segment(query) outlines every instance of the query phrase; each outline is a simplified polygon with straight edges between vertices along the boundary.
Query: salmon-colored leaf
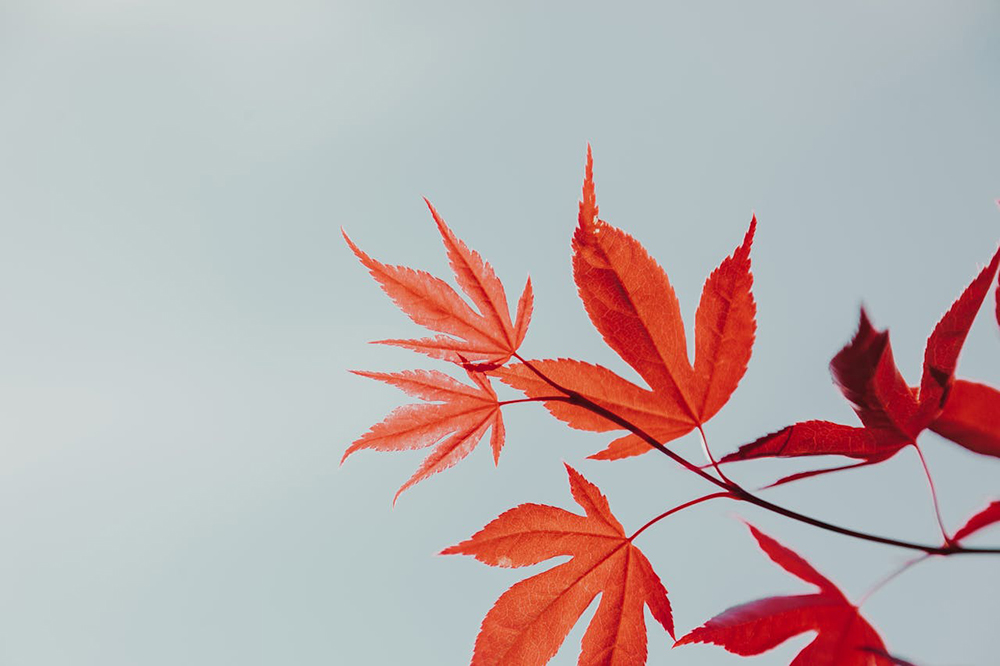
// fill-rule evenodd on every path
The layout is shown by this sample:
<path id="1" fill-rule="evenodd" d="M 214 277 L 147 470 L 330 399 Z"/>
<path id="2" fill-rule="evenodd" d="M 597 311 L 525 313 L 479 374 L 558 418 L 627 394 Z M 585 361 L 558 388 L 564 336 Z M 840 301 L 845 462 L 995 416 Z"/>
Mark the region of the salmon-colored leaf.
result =
<path id="1" fill-rule="evenodd" d="M 467 554 L 491 566 L 514 567 L 529 566 L 557 556 L 572 556 L 567 562 L 518 583 L 502 595 L 485 617 L 474 650 L 472 665 L 541 665 L 550 660 L 593 599 L 600 594 L 599 606 L 585 634 L 579 664 L 623 665 L 644 664 L 648 652 L 643 608 L 647 608 L 668 633 L 673 634 L 672 614 L 666 591 L 645 556 L 630 541 L 599 489 L 567 465 L 572 496 L 584 511 L 583 516 L 555 507 L 528 503 L 505 512 L 466 541 L 445 549 L 441 554 Z"/>
<path id="2" fill-rule="evenodd" d="M 454 465 L 469 454 L 484 436 L 487 429 L 494 427 L 494 438 L 503 436 L 502 421 L 499 421 L 499 407 L 489 412 L 483 410 L 470 414 L 462 421 L 461 426 L 449 437 L 438 443 L 412 476 L 398 489 L 393 499 L 394 504 L 402 492 L 430 476 Z M 492 447 L 496 461 L 503 441 L 493 441 Z"/>
<path id="3" fill-rule="evenodd" d="M 515 323 L 515 333 L 514 348 L 518 348 L 525 338 L 533 311 L 533 290 L 530 276 L 526 281 L 526 283 L 518 302 Z"/>
<path id="4" fill-rule="evenodd" d="M 963 380 L 954 380 L 943 409 L 936 419 L 930 425 L 931 430 L 974 452 L 1000 458 L 1000 391 L 987 385 Z"/>
<path id="5" fill-rule="evenodd" d="M 431 329 L 463 339 L 470 343 L 488 348 L 496 343 L 489 334 L 488 328 L 481 316 L 472 311 L 450 285 L 426 272 L 402 266 L 387 265 L 373 259 L 365 253 L 345 234 L 344 238 L 351 249 L 397 306 L 416 323 Z"/>
<path id="6" fill-rule="evenodd" d="M 344 453 L 341 463 L 358 450 L 369 449 L 384 451 L 409 450 L 437 445 L 411 478 L 399 489 L 393 501 L 407 488 L 435 473 L 450 467 L 470 453 L 488 429 L 492 429 L 491 447 L 496 461 L 503 444 L 504 428 L 498 399 L 489 382 L 481 373 L 467 372 L 476 386 L 466 385 L 439 371 L 415 370 L 392 373 L 355 371 L 360 375 L 388 383 L 413 396 L 437 402 L 411 404 L 396 408 L 384 419 L 355 441 Z"/>
<path id="7" fill-rule="evenodd" d="M 459 285 L 472 301 L 480 313 L 489 323 L 491 330 L 496 334 L 510 347 L 514 348 L 514 332 L 504 289 L 489 263 L 485 262 L 478 253 L 468 248 L 463 241 L 457 238 L 438 213 L 431 203 L 425 198 L 424 200 L 432 214 L 445 246 L 450 265 Z"/>
<path id="8" fill-rule="evenodd" d="M 526 333 L 532 307 L 532 294 L 529 282 L 519 302 L 517 324 L 511 321 L 506 294 L 491 265 L 456 236 L 429 202 L 427 202 L 440 234 L 456 281 L 478 310 L 474 311 L 450 285 L 428 273 L 406 267 L 382 264 L 365 253 L 343 232 L 347 244 L 397 306 L 416 323 L 442 334 L 428 338 L 383 340 L 378 342 L 402 347 L 465 366 L 481 363 L 502 365 L 517 350 Z"/>
<path id="9" fill-rule="evenodd" d="M 892 663 L 878 634 L 836 586 L 800 556 L 750 525 L 752 534 L 769 558 L 790 573 L 820 589 L 819 593 L 766 598 L 733 607 L 709 620 L 677 641 L 676 646 L 695 643 L 710 643 L 718 645 L 733 653 L 746 656 L 761 654 L 802 633 L 816 632 L 815 638 L 793 659 L 792 666 L 888 666 Z"/>
<path id="10" fill-rule="evenodd" d="M 439 335 L 424 338 L 410 339 L 387 339 L 372 341 L 373 343 L 399 347 L 418 352 L 434 358 L 465 366 L 472 360 L 478 360 L 489 358 L 495 347 L 491 344 L 476 344 L 443 335 Z"/>
<path id="11" fill-rule="evenodd" d="M 481 384 L 476 387 L 471 387 L 443 373 L 433 370 L 411 370 L 392 373 L 361 371 L 355 370 L 353 374 L 387 383 L 401 390 L 408 395 L 425 400 L 458 403 L 463 399 L 480 400 L 494 398 Z"/>
<path id="12" fill-rule="evenodd" d="M 967 521 L 965 525 L 955 532 L 952 541 L 956 543 L 966 538 L 976 532 L 1000 521 L 1000 500 L 995 500 L 985 508 L 974 515 Z"/>

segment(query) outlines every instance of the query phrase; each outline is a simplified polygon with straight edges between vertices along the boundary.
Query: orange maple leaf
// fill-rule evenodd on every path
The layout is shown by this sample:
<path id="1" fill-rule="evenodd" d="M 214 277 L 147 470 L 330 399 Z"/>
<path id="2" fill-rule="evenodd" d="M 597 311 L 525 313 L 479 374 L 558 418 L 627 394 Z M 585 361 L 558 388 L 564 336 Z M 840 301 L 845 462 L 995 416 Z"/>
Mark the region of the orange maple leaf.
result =
<path id="1" fill-rule="evenodd" d="M 645 556 L 634 545 L 612 513 L 603 494 L 574 469 L 566 465 L 573 499 L 586 511 L 584 517 L 549 505 L 523 504 L 502 514 L 466 541 L 446 549 L 441 554 L 467 554 L 491 566 L 526 567 L 557 556 L 570 555 L 573 559 L 514 585 L 498 599 L 486 616 L 476 641 L 472 666 L 500 665 L 543 665 L 553 657 L 575 623 L 597 595 L 601 594 L 600 603 L 583 639 L 579 664 L 626 665 L 646 663 L 647 649 L 643 606 L 648 606 L 654 618 L 673 636 L 672 614 L 666 591 Z"/>
<path id="2" fill-rule="evenodd" d="M 633 422 L 663 443 L 680 437 L 710 420 L 730 398 L 748 367 L 756 329 L 750 254 L 757 219 L 753 217 L 741 245 L 714 270 L 705 283 L 695 318 L 695 362 L 689 362 L 684 328 L 678 301 L 665 272 L 634 237 L 598 218 L 593 177 L 592 153 L 588 147 L 583 193 L 573 244 L 573 271 L 579 294 L 592 322 L 612 349 L 638 372 L 652 390 L 643 389 L 600 366 L 564 359 L 529 362 L 568 388 L 621 415 L 633 406 L 643 413 L 628 415 Z M 551 388 L 525 365 L 514 365 L 496 374 L 499 379 L 535 398 L 551 393 Z M 621 430 L 621 426 L 596 416 L 584 416 L 582 409 L 548 401 L 547 409 L 573 427 L 594 431 Z M 647 453 L 652 448 L 636 434 L 627 434 L 591 458 L 615 459 Z"/>

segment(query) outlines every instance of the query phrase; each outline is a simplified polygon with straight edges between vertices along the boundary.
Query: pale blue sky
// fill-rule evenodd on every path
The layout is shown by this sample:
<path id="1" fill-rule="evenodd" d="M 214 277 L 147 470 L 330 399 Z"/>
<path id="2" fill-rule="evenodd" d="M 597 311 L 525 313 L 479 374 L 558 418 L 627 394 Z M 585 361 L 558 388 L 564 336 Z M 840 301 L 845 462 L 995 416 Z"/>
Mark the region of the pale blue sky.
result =
<path id="1" fill-rule="evenodd" d="M 891 326 L 897 361 L 915 382 L 927 333 L 1000 241 L 1000 39 L 1000 8 L 995 2 L 843 2 L 830 9 L 794 2 L 621 3 L 231 2 L 6 0 L 0 11 L 0 461 L 0 664 L 18 666 L 461 664 L 468 659 L 481 618 L 505 587 L 536 570 L 493 570 L 467 558 L 434 557 L 509 507 L 528 500 L 572 507 L 561 462 L 569 461 L 603 489 L 627 529 L 707 489 L 656 456 L 613 464 L 582 460 L 609 438 L 567 430 L 532 405 L 508 413 L 508 442 L 496 470 L 486 449 L 389 503 L 423 455 L 361 453 L 338 469 L 344 448 L 406 397 L 346 371 L 437 367 L 431 361 L 364 342 L 418 332 L 372 284 L 339 237 L 341 225 L 374 257 L 443 274 L 447 263 L 420 196 L 430 197 L 458 234 L 490 260 L 512 292 L 531 273 L 538 309 L 523 352 L 536 357 L 568 355 L 628 371 L 592 330 L 571 284 L 569 252 L 586 142 L 593 143 L 601 214 L 638 237 L 670 274 L 689 322 L 706 274 L 739 243 L 753 210 L 761 220 L 753 255 L 759 316 L 758 342 L 744 383 L 707 431 L 720 452 L 796 420 L 855 418 L 830 382 L 826 362 L 851 337 L 862 301 L 878 326 Z M 832 536 L 742 507 L 720 504 L 691 510 L 643 534 L 641 545 L 667 586 L 681 633 L 736 602 L 806 589 L 764 559 L 733 515 L 746 517 L 810 559 L 855 598 L 908 554 Z M 1000 560 L 928 562 L 879 593 L 864 608 L 893 650 L 925 666 L 990 665 L 1000 651 Z M 902 538 L 935 540 L 935 526 L 918 462 L 908 452 L 877 468 L 781 489 L 772 496 L 823 518 Z M 926 435 L 926 448 L 951 526 L 1000 493 L 1000 465 Z M 808 640 L 803 637 L 757 659 L 739 659 L 710 646 L 671 650 L 663 632 L 650 630 L 650 664 L 783 664 Z M 1000 331 L 985 316 L 977 322 L 960 363 L 960 375 L 1000 384 Z M 799 467 L 786 461 L 733 469 L 751 486 Z M 575 664 L 583 621 L 552 663 Z M 676 448 L 697 458 L 697 443 L 688 437 Z"/>

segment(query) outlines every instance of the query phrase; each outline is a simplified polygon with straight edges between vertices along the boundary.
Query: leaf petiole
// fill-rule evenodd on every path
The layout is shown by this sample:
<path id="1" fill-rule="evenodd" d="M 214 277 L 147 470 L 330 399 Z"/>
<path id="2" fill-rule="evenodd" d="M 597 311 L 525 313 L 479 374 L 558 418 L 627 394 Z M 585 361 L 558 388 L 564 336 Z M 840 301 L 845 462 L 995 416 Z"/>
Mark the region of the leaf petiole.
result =
<path id="1" fill-rule="evenodd" d="M 630 536 L 628 537 L 628 541 L 633 541 L 638 535 L 657 522 L 668 517 L 673 514 L 706 501 L 724 497 L 733 498 L 732 494 L 728 492 L 717 492 L 694 499 L 672 508 L 651 519 Z"/>

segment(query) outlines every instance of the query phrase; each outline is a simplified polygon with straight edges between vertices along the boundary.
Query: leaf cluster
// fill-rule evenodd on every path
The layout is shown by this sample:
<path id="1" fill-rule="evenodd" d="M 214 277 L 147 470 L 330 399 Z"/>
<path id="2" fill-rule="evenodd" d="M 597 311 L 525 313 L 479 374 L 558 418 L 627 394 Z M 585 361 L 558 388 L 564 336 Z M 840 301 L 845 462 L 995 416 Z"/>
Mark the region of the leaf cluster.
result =
<path id="1" fill-rule="evenodd" d="M 829 363 L 835 383 L 856 412 L 858 425 L 806 419 L 752 440 L 716 461 L 703 428 L 728 402 L 747 370 L 757 331 L 750 255 L 758 220 L 752 217 L 743 240 L 706 279 L 693 323 L 694 357 L 691 361 L 679 303 L 665 271 L 635 238 L 600 218 L 595 193 L 592 156 L 588 148 L 582 197 L 572 241 L 574 281 L 587 314 L 606 344 L 642 378 L 642 386 L 601 365 L 571 358 L 525 359 L 519 352 L 531 322 L 533 289 L 529 278 L 511 318 L 506 292 L 489 263 L 457 237 L 428 202 L 460 293 L 443 280 L 420 270 L 384 264 L 368 256 L 344 233 L 347 244 L 382 289 L 411 320 L 435 333 L 425 338 L 380 340 L 450 363 L 469 383 L 437 370 L 355 373 L 390 384 L 422 402 L 399 407 L 350 445 L 343 459 L 363 449 L 390 451 L 431 448 L 429 455 L 394 496 L 467 457 L 489 431 L 494 462 L 498 462 L 506 438 L 502 411 L 510 405 L 537 402 L 570 428 L 616 435 L 590 459 L 613 460 L 658 451 L 714 486 L 716 491 L 664 511 L 630 535 L 612 513 L 606 496 L 568 464 L 570 492 L 583 515 L 548 505 L 524 504 L 506 511 L 468 539 L 441 552 L 468 555 L 490 566 L 524 567 L 565 555 L 571 559 L 511 586 L 486 615 L 473 649 L 472 664 L 544 664 L 553 656 L 587 607 L 600 595 L 599 605 L 583 637 L 580 664 L 642 664 L 647 659 L 644 607 L 673 639 L 673 611 L 663 582 L 634 541 L 639 534 L 674 513 L 712 499 L 745 502 L 793 520 L 850 537 L 916 551 L 921 555 L 891 577 L 928 558 L 984 553 L 1000 554 L 1000 549 L 966 547 L 968 537 L 1000 520 L 1000 501 L 994 501 L 956 530 L 949 532 L 937 511 L 941 534 L 938 543 L 911 543 L 828 523 L 767 500 L 732 480 L 722 469 L 740 461 L 782 457 L 843 456 L 852 462 L 779 478 L 772 486 L 882 462 L 911 446 L 924 461 L 918 437 L 928 429 L 977 454 L 1000 458 L 1000 390 L 956 377 L 959 354 L 975 318 L 992 290 L 996 321 L 1000 325 L 1000 288 L 996 284 L 998 250 L 940 319 L 927 340 L 919 383 L 910 386 L 896 366 L 887 330 L 878 330 L 862 308 L 856 333 Z M 810 593 L 770 597 L 733 606 L 676 640 L 674 644 L 712 643 L 738 655 L 758 655 L 797 635 L 814 631 L 814 639 L 794 658 L 792 665 L 878 666 L 908 663 L 892 655 L 875 629 L 838 586 L 777 540 L 749 526 L 758 547 L 779 567 L 814 588 Z M 693 430 L 699 432 L 707 462 L 695 464 L 668 445 Z M 518 399 L 500 400 L 494 381 L 521 393 Z M 925 462 L 926 477 L 936 508 L 937 494 Z"/>

